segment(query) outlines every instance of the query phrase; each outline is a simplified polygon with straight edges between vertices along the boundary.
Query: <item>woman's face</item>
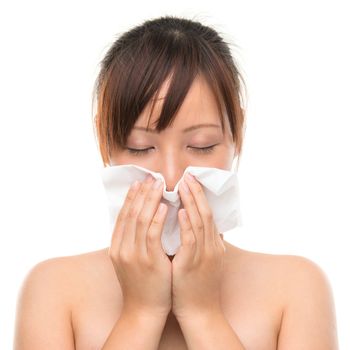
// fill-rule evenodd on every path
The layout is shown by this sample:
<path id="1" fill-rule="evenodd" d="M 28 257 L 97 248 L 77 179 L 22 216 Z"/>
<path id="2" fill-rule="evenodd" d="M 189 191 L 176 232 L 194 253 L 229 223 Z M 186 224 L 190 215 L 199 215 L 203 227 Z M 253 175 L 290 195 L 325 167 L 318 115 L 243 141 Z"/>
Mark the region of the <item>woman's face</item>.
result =
<path id="1" fill-rule="evenodd" d="M 231 170 L 234 153 L 234 146 L 227 117 L 225 119 L 225 135 L 221 129 L 219 111 L 216 105 L 215 98 L 203 77 L 197 75 L 172 125 L 158 133 L 141 129 L 147 127 L 147 120 L 150 110 L 150 103 L 146 107 L 136 122 L 127 140 L 126 149 L 116 149 L 111 155 L 110 165 L 134 164 L 162 174 L 166 182 L 166 191 L 173 191 L 176 184 L 180 179 L 187 166 L 199 166 L 220 168 L 226 170 Z M 150 130 L 158 117 L 161 109 L 162 99 L 166 92 L 167 81 L 161 89 L 150 120 Z M 210 150 L 199 150 L 203 148 L 214 145 Z M 209 124 L 215 126 L 199 126 L 202 124 Z M 133 152 L 132 149 L 146 151 Z"/>

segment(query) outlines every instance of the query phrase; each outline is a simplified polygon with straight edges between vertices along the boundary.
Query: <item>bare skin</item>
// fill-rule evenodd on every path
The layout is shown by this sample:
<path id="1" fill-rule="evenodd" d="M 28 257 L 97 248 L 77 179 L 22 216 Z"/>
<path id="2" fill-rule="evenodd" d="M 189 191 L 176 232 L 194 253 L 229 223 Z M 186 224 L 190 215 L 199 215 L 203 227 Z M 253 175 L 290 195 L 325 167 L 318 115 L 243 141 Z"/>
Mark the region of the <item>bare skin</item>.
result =
<path id="1" fill-rule="evenodd" d="M 222 290 L 222 307 L 227 319 L 239 337 L 246 349 L 260 349 L 265 350 L 280 349 L 284 350 L 299 348 L 294 344 L 310 344 L 308 349 L 337 349 L 334 309 L 330 287 L 322 270 L 310 260 L 297 256 L 275 255 L 246 251 L 224 241 L 226 248 L 224 282 Z M 119 316 L 123 305 L 122 293 L 112 264 L 108 255 L 108 248 L 79 255 L 55 258 L 44 261 L 35 266 L 24 285 L 23 292 L 24 296 L 21 300 L 17 318 L 16 350 L 29 349 L 45 349 L 45 344 L 58 345 L 57 349 L 96 350 L 101 349 Z M 159 349 L 187 349 L 181 329 L 175 317 L 170 312 L 160 339 Z M 304 334 L 304 330 L 310 333 L 310 338 Z"/>
<path id="2" fill-rule="evenodd" d="M 290 350 L 298 349 L 337 350 L 337 343 L 335 314 L 331 289 L 326 276 L 315 263 L 302 257 L 265 254 L 243 250 L 225 241 L 224 271 L 222 275 L 221 308 L 226 318 L 246 349 L 269 349 Z M 33 268 L 24 282 L 19 299 L 16 323 L 15 350 L 49 349 L 84 350 L 101 349 L 121 313 L 123 305 L 123 294 L 107 248 L 75 256 L 55 258 L 42 262 Z M 163 174 L 168 191 L 172 191 L 188 165 L 216 167 L 229 170 L 233 162 L 234 146 L 230 138 L 228 123 L 226 119 L 226 133 L 222 133 L 221 128 L 207 127 L 183 133 L 181 129 L 201 123 L 219 124 L 218 113 L 214 98 L 208 86 L 200 79 L 195 80 L 172 126 L 157 134 L 134 129 L 128 140 L 128 147 L 136 149 L 150 149 L 149 153 L 134 155 L 125 150 L 115 150 L 110 165 L 133 163 Z M 159 349 L 187 349 L 184 337 L 174 314 L 170 311 L 159 344 Z M 147 107 L 135 124 L 140 127 L 146 127 L 148 111 Z M 212 152 L 206 154 L 200 153 L 192 147 L 201 148 L 216 144 Z M 159 104 L 157 103 L 150 125 L 159 111 Z M 162 88 L 160 96 L 166 92 Z"/>
<path id="3" fill-rule="evenodd" d="M 281 322 L 284 299 L 284 289 L 279 284 L 284 273 L 275 267 L 283 265 L 291 270 L 292 258 L 262 254 L 245 251 L 225 242 L 227 250 L 226 277 L 222 294 L 223 308 L 225 315 L 247 349 L 276 349 Z M 122 307 L 122 294 L 118 283 L 113 280 L 114 270 L 107 255 L 107 249 L 86 254 L 71 258 L 84 266 L 99 266 L 98 271 L 104 272 L 97 278 L 91 276 L 87 268 L 84 273 L 78 273 L 75 295 L 77 299 L 73 302 L 72 319 L 76 345 L 76 349 L 100 349 L 120 314 Z M 173 314 L 169 313 L 159 345 L 159 349 L 187 349 L 186 344 L 179 325 Z"/>

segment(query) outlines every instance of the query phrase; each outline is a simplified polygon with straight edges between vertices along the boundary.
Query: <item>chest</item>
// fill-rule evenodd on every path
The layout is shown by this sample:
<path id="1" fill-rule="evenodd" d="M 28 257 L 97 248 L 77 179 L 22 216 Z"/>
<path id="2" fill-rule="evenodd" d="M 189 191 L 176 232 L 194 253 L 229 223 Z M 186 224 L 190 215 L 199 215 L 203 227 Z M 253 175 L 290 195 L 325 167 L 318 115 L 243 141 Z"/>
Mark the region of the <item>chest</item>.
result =
<path id="1" fill-rule="evenodd" d="M 261 289 L 258 295 L 234 293 L 225 293 L 222 297 L 222 305 L 226 318 L 246 349 L 272 350 L 277 348 L 277 342 L 280 320 L 280 312 L 269 295 L 263 296 Z M 120 314 L 122 303 L 122 299 L 120 293 L 105 294 L 106 291 L 99 293 L 98 290 L 81 295 L 80 301 L 73 313 L 73 325 L 75 338 L 76 350 L 100 350 L 105 342 Z M 179 325 L 175 317 L 168 317 L 163 330 L 158 350 L 175 349 L 187 349 L 186 343 Z"/>

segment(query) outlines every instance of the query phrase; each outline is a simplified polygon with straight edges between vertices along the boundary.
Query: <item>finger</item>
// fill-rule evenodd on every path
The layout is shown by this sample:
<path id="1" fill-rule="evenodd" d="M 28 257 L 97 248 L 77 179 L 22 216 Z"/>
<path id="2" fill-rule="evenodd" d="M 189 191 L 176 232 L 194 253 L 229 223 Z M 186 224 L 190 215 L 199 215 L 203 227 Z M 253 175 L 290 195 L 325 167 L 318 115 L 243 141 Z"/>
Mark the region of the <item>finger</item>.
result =
<path id="1" fill-rule="evenodd" d="M 182 180 L 179 187 L 180 194 L 184 207 L 189 218 L 189 222 L 191 223 L 193 232 L 195 236 L 197 249 L 201 252 L 204 246 L 204 225 L 201 218 L 196 205 L 194 198 L 189 189 L 187 192 L 186 188 L 187 184 Z"/>
<path id="2" fill-rule="evenodd" d="M 127 219 L 127 215 L 130 207 L 132 203 L 136 196 L 141 184 L 139 181 L 135 181 L 130 187 L 125 198 L 124 203 L 118 215 L 117 219 L 115 223 L 111 240 L 111 248 L 115 251 L 119 251 L 120 246 Z"/>
<path id="3" fill-rule="evenodd" d="M 192 175 L 187 173 L 185 177 L 185 180 L 190 190 L 195 202 L 200 216 L 204 225 L 204 247 L 210 250 L 213 249 L 215 242 L 215 235 L 214 237 L 215 232 L 212 211 L 208 203 L 208 201 L 204 192 L 202 186 Z"/>
<path id="4" fill-rule="evenodd" d="M 159 206 L 160 201 L 162 197 L 164 186 L 164 182 L 160 179 L 159 179 L 153 183 L 145 198 L 143 203 L 143 207 L 137 219 L 138 224 L 137 226 L 135 240 L 135 244 L 137 248 L 141 252 L 146 255 L 148 250 L 147 249 L 147 234 L 153 218 Z"/>
<path id="5" fill-rule="evenodd" d="M 126 249 L 132 251 L 135 247 L 135 242 L 136 232 L 138 224 L 138 217 L 143 207 L 144 201 L 147 195 L 148 191 L 149 191 L 154 180 L 153 176 L 150 175 L 150 177 L 146 177 L 142 183 L 134 199 L 129 208 L 127 215 L 125 228 L 121 244 L 122 248 L 120 249 Z"/>
<path id="6" fill-rule="evenodd" d="M 180 229 L 180 234 L 181 244 L 179 250 L 184 257 L 184 266 L 191 262 L 193 262 L 196 251 L 196 240 L 195 236 L 193 232 L 191 223 L 185 209 L 181 208 L 178 212 L 178 216 Z"/>
<path id="7" fill-rule="evenodd" d="M 226 247 L 224 239 L 222 234 L 220 234 L 220 241 L 222 245 L 224 252 L 226 251 Z"/>
<path id="8" fill-rule="evenodd" d="M 160 203 L 154 216 L 153 217 L 146 236 L 146 243 L 147 251 L 148 255 L 153 256 L 157 256 L 157 254 L 165 254 L 161 242 L 161 236 L 167 214 L 168 208 L 166 204 Z"/>
<path id="9" fill-rule="evenodd" d="M 220 253 L 221 250 L 224 254 L 226 250 L 225 241 L 224 243 L 223 235 L 218 232 L 215 235 L 215 245 Z"/>

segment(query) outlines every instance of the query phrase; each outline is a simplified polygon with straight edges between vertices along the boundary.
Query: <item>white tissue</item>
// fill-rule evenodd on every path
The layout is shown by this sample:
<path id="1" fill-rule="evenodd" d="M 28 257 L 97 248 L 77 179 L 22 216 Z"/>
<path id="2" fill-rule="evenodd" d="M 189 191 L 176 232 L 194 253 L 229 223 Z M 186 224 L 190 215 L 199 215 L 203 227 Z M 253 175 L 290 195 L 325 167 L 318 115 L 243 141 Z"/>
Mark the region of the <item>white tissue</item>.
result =
<path id="1" fill-rule="evenodd" d="M 101 173 L 103 184 L 106 192 L 110 217 L 110 225 L 112 233 L 119 213 L 124 203 L 125 198 L 128 191 L 133 182 L 137 180 L 141 182 L 146 178 L 147 174 L 152 174 L 154 178 L 163 180 L 163 195 L 161 202 L 165 203 L 168 207 L 168 211 L 161 238 L 162 246 L 167 255 L 175 255 L 181 243 L 180 234 L 180 229 L 178 221 L 178 212 L 183 206 L 178 189 L 180 183 L 187 172 L 195 176 L 197 181 L 201 183 L 209 205 L 212 211 L 214 221 L 219 232 L 222 233 L 242 225 L 242 221 L 239 204 L 239 194 L 237 173 L 234 171 L 230 171 L 212 167 L 206 167 L 188 166 L 185 170 L 181 178 L 176 185 L 173 191 L 166 191 L 166 186 L 164 178 L 162 174 L 133 164 L 115 165 L 102 168 Z"/>

